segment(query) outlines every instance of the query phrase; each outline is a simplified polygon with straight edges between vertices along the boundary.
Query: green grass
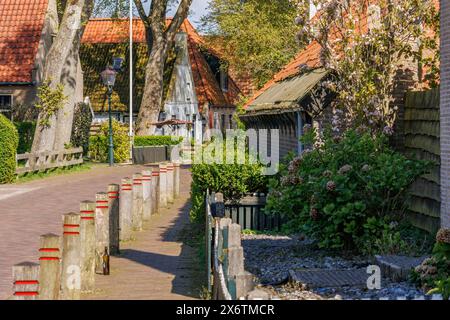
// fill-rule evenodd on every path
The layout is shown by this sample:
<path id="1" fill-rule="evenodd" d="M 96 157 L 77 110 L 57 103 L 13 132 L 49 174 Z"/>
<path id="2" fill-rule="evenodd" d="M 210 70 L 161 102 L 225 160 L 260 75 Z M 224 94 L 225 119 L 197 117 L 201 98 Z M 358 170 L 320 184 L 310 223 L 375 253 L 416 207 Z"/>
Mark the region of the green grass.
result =
<path id="1" fill-rule="evenodd" d="M 68 174 L 82 172 L 92 169 L 92 163 L 87 162 L 82 164 L 68 167 L 50 169 L 43 172 L 26 173 L 21 175 L 17 176 L 15 183 L 23 183 L 32 181 L 46 178 L 55 176 Z"/>

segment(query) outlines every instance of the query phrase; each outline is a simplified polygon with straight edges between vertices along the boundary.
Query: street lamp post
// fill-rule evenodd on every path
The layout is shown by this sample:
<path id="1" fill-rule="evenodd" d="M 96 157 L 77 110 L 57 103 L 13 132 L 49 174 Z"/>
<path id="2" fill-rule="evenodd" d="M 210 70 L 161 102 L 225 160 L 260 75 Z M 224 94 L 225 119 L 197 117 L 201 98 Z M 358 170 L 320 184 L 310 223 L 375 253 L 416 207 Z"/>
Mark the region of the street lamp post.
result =
<path id="1" fill-rule="evenodd" d="M 121 71 L 121 66 L 124 59 L 118 58 L 113 58 L 113 67 L 108 67 L 101 73 L 101 77 L 104 85 L 107 87 L 108 103 L 109 128 L 109 145 L 108 143 L 109 151 L 109 166 L 113 166 L 114 162 L 114 149 L 113 138 L 112 121 L 111 98 L 113 92 L 113 88 L 116 80 L 116 76 L 119 71 Z"/>
<path id="2" fill-rule="evenodd" d="M 108 156 L 110 166 L 113 166 L 114 162 L 114 156 L 113 152 L 114 148 L 113 141 L 112 120 L 111 105 L 111 98 L 116 78 L 116 72 L 113 68 L 109 67 L 101 73 L 103 84 L 107 87 L 108 103 L 109 127 L 109 158 Z"/>

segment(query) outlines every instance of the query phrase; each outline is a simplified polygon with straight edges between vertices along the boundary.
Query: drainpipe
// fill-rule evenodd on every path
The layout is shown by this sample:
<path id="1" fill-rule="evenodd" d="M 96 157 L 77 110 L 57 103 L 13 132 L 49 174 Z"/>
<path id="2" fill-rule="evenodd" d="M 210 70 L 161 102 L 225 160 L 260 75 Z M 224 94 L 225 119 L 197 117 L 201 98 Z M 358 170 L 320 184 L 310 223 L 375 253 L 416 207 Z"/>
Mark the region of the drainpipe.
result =
<path id="1" fill-rule="evenodd" d="M 301 111 L 297 111 L 296 113 L 297 135 L 298 142 L 297 149 L 298 156 L 299 155 L 303 152 L 304 148 L 303 144 L 300 140 L 300 136 L 301 138 L 303 134 L 303 120 L 302 116 Z"/>

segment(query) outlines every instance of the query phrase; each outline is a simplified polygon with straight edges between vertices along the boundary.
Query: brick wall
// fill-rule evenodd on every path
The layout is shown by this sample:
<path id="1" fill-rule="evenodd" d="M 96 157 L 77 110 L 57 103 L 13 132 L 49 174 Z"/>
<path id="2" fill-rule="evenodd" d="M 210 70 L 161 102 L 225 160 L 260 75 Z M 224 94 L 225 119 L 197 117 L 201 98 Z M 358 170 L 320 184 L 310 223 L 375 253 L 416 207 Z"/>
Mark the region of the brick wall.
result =
<path id="1" fill-rule="evenodd" d="M 446 26 L 441 29 L 441 112 L 440 116 L 441 134 L 441 226 L 449 228 L 450 226 L 450 28 L 447 27 L 450 23 L 450 1 L 446 0 L 441 0 L 441 26 Z"/>

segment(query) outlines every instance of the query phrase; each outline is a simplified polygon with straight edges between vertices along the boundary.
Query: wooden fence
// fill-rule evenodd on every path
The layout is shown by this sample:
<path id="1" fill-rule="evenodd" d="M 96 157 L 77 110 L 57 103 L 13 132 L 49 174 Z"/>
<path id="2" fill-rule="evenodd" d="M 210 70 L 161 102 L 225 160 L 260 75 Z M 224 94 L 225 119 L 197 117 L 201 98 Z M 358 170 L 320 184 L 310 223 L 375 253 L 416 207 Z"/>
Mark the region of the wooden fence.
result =
<path id="1" fill-rule="evenodd" d="M 16 157 L 17 165 L 16 174 L 22 174 L 32 172 L 42 171 L 55 168 L 67 167 L 69 166 L 81 164 L 83 163 L 83 147 L 78 147 L 80 148 L 67 149 L 60 151 L 43 152 L 37 153 L 32 153 L 18 154 Z"/>
<path id="2" fill-rule="evenodd" d="M 411 187 L 412 197 L 409 204 L 409 218 L 414 225 L 430 232 L 435 232 L 439 227 L 440 219 L 440 125 L 439 120 L 440 116 L 439 109 L 439 88 L 427 91 L 415 92 L 407 92 L 404 122 L 405 146 L 405 152 L 408 157 L 432 161 L 436 163 L 430 173 L 422 176 Z"/>
<path id="3" fill-rule="evenodd" d="M 225 217 L 232 219 L 232 222 L 240 225 L 242 229 L 261 231 L 279 231 L 285 220 L 279 215 L 271 216 L 267 215 L 262 211 L 266 203 L 266 195 L 262 193 L 247 194 L 237 202 L 226 201 L 225 206 Z"/>

